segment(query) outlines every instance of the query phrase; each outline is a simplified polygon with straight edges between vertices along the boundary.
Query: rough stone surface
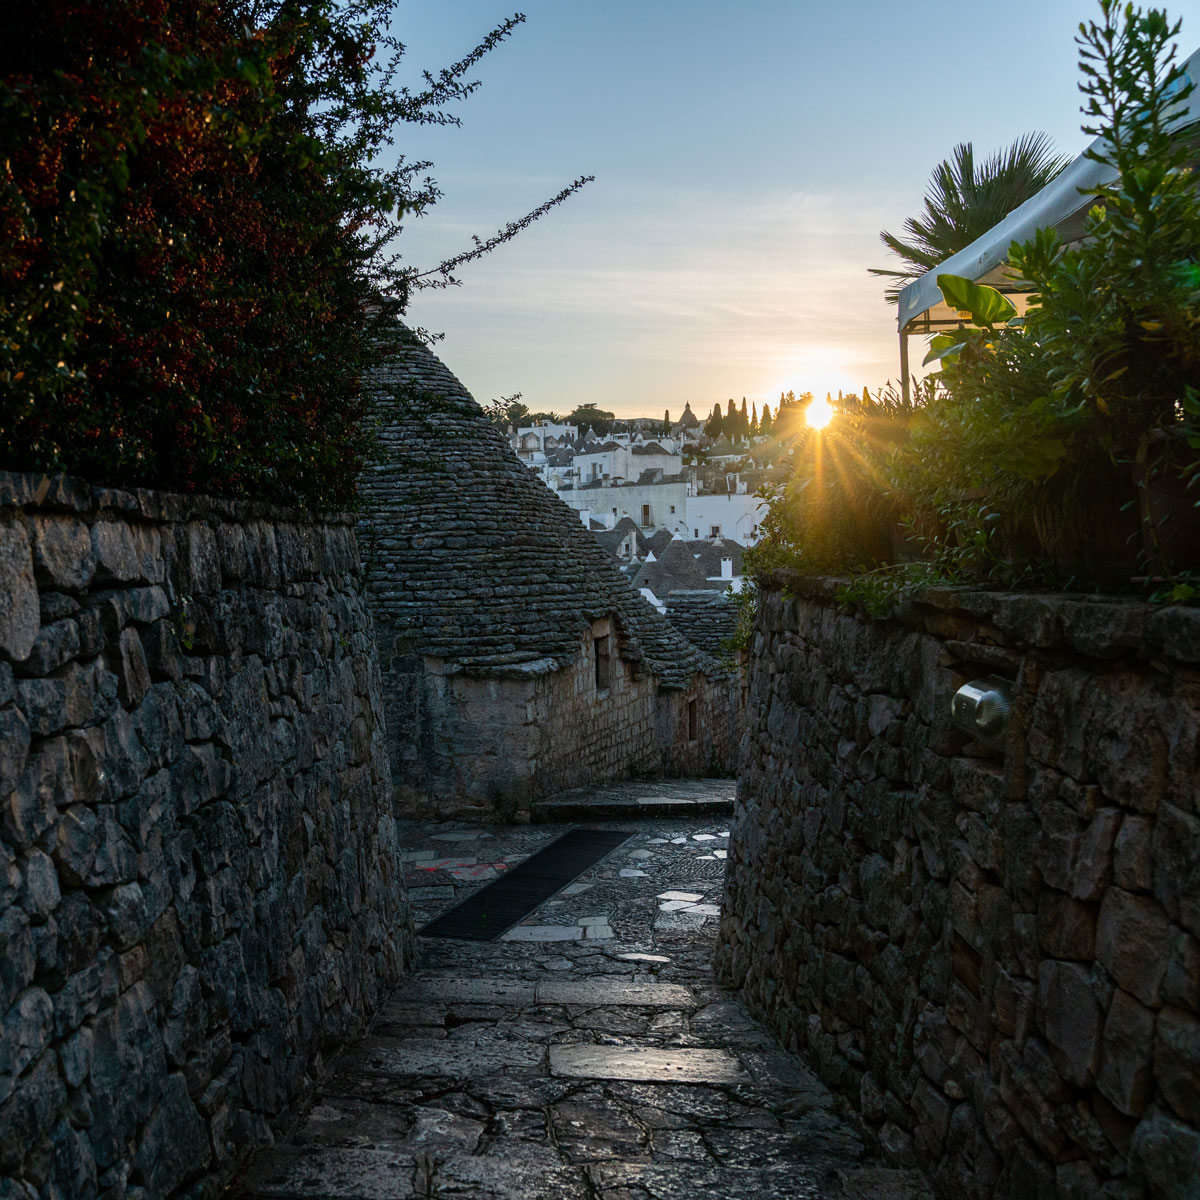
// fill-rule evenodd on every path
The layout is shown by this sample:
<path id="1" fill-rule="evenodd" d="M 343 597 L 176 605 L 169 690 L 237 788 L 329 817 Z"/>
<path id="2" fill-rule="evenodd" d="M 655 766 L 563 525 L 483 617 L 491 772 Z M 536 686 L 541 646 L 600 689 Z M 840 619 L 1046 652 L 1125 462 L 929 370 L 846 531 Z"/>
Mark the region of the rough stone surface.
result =
<path id="1" fill-rule="evenodd" d="M 27 1197 L 216 1197 L 246 1149 L 288 1125 L 312 1094 L 330 1040 L 361 1030 L 409 957 L 411 931 L 396 848 L 381 712 L 381 689 L 353 527 L 346 516 L 313 521 L 281 509 L 144 492 L 118 494 L 67 480 L 0 474 L 0 1194 Z"/>
<path id="2" fill-rule="evenodd" d="M 1200 956 L 1195 938 L 1200 908 L 1200 694 L 1193 612 L 1094 598 L 1010 595 L 949 588 L 920 591 L 883 621 L 839 610 L 835 583 L 782 573 L 762 595 L 751 662 L 746 741 L 717 965 L 788 1046 L 809 1055 L 825 1082 L 856 1109 L 859 1128 L 893 1160 L 925 1163 L 940 1194 L 971 1200 L 1051 1196 L 1145 1200 L 1199 1195 Z M 949 723 L 949 700 L 960 684 L 994 673 L 1012 683 L 1014 715 L 1003 751 L 988 750 Z"/>
<path id="3" fill-rule="evenodd" d="M 661 775 L 695 777 L 736 767 L 741 737 L 741 690 L 736 675 L 690 643 L 636 591 L 573 511 L 531 474 L 457 378 L 408 331 L 400 331 L 398 351 L 371 378 L 372 407 L 378 424 L 378 454 L 362 475 L 362 537 L 379 646 L 388 718 L 388 745 L 400 809 L 409 815 L 526 818 L 531 800 L 569 788 L 612 779 Z"/>
<path id="4" fill-rule="evenodd" d="M 707 915 L 689 929 L 656 930 L 653 919 L 666 893 L 693 895 L 719 912 L 723 867 L 707 850 L 728 841 L 727 826 L 696 818 L 638 821 L 634 838 L 526 918 L 531 926 L 583 925 L 602 912 L 616 934 L 612 941 L 473 943 L 421 937 L 418 970 L 386 1002 L 369 1037 L 343 1050 L 307 1118 L 284 1144 L 258 1154 L 234 1190 L 248 1198 L 468 1197 L 480 1200 L 931 1200 L 920 1171 L 888 1166 L 864 1152 L 861 1138 L 837 1113 L 832 1096 L 802 1061 L 784 1051 L 711 976 L 717 918 Z M 472 863 L 501 870 L 556 838 L 562 826 L 484 827 L 402 821 L 399 829 L 410 877 L 447 873 L 446 846 L 469 846 Z M 418 906 L 419 919 L 431 919 L 478 884 L 464 874 L 448 886 L 454 895 Z M 622 876 L 622 863 L 640 862 L 642 875 Z"/>

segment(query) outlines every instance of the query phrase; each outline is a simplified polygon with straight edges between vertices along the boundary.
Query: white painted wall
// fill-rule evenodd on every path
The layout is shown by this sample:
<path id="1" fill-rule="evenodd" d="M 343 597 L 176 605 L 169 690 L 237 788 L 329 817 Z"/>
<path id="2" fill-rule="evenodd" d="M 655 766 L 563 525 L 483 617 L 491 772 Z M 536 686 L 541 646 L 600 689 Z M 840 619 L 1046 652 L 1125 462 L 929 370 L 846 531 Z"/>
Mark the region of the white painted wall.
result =
<path id="1" fill-rule="evenodd" d="M 745 546 L 754 545 L 759 538 L 754 529 L 762 520 L 766 510 L 763 501 L 756 496 L 744 494 L 709 494 L 686 497 L 687 538 L 711 538 L 713 527 L 719 527 L 720 536 L 729 538 Z"/>

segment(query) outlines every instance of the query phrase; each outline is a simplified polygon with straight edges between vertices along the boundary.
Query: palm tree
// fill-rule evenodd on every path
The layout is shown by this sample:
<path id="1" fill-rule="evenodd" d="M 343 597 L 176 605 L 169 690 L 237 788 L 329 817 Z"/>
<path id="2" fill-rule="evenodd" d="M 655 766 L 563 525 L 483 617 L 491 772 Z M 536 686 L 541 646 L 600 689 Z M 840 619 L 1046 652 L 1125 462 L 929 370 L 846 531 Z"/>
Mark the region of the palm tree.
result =
<path id="1" fill-rule="evenodd" d="M 1031 132 L 977 166 L 971 142 L 956 145 L 950 158 L 935 167 L 926 193 L 924 213 L 903 223 L 907 241 L 884 230 L 879 236 L 885 245 L 903 260 L 909 269 L 872 268 L 869 272 L 895 280 L 884 293 L 893 304 L 904 286 L 973 242 L 1060 173 L 1070 160 L 1056 153 L 1048 135 Z"/>

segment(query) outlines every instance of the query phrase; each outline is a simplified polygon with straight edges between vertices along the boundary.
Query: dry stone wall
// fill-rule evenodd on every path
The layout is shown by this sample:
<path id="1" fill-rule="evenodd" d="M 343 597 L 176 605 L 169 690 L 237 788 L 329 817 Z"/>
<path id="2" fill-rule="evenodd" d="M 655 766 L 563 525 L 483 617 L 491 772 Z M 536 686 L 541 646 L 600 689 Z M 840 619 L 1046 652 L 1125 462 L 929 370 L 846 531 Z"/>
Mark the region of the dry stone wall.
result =
<path id="1" fill-rule="evenodd" d="M 1098 599 L 927 589 L 882 622 L 839 610 L 831 583 L 780 573 L 763 593 L 754 640 L 746 741 L 718 967 L 795 1048 L 805 1050 L 888 1153 L 927 1166 L 941 1195 L 965 1199 L 1069 1197 L 1073 1200 L 1196 1200 L 1200 1184 L 1200 610 Z M 960 684 L 992 673 L 1014 686 L 1013 717 L 1003 752 L 988 752 L 949 724 L 949 700 Z"/>
<path id="2" fill-rule="evenodd" d="M 654 677 L 634 674 L 619 653 L 612 654 L 607 688 L 596 687 L 592 631 L 584 637 L 580 653 L 562 670 L 541 677 L 535 690 L 534 721 L 539 733 L 534 773 L 544 795 L 599 780 L 661 773 L 663 753 L 659 745 L 655 723 L 658 691 Z M 613 621 L 603 621 L 593 628 L 614 643 Z"/>
<path id="3" fill-rule="evenodd" d="M 353 527 L 347 517 L 310 522 L 284 510 L 150 493 L 95 489 L 66 479 L 0 474 L 0 1179 L 0 1195 L 18 1197 L 216 1195 L 243 1147 L 269 1139 L 310 1095 L 332 1041 L 362 1028 L 382 990 L 397 980 L 409 952 L 411 931 L 396 859 L 388 767 L 380 720 L 380 683 Z"/>

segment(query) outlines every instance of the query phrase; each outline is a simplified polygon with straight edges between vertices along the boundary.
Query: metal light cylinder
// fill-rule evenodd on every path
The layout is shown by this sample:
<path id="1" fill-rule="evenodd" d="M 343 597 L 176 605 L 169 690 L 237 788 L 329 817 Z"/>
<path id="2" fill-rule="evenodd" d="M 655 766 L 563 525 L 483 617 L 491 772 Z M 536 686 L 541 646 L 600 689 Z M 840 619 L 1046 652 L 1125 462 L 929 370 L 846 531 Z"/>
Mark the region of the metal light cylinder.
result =
<path id="1" fill-rule="evenodd" d="M 951 718 L 955 725 L 985 745 L 1002 750 L 1007 734 L 1011 712 L 1011 682 L 1000 677 L 990 676 L 982 679 L 972 681 L 960 687 L 951 700 Z"/>

